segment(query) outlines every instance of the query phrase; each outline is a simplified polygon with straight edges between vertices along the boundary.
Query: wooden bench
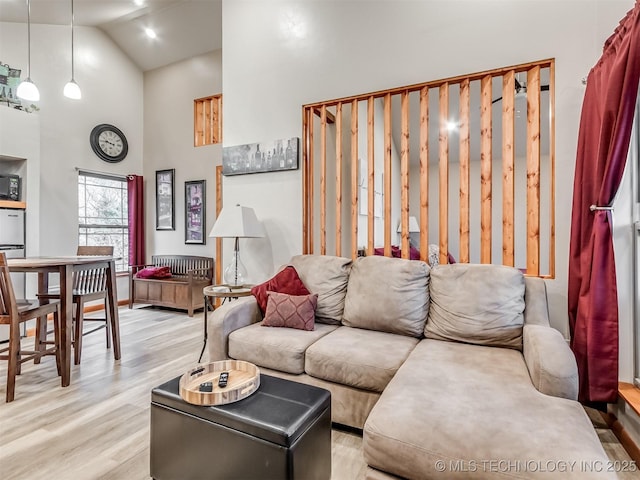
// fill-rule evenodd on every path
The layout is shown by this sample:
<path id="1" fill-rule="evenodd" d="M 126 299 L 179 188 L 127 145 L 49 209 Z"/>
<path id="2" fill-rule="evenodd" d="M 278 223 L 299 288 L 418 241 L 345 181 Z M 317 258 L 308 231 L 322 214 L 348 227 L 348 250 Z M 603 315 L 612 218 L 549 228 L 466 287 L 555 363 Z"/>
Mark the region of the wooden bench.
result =
<path id="1" fill-rule="evenodd" d="M 214 258 L 208 257 L 177 255 L 153 255 L 151 265 L 138 265 L 129 267 L 129 308 L 131 309 L 134 303 L 141 303 L 187 310 L 189 316 L 192 317 L 194 310 L 204 307 L 203 288 L 213 283 L 214 267 Z M 150 278 L 137 278 L 136 275 L 138 271 L 146 267 L 164 267 L 169 266 L 173 275 L 169 278 L 158 279 Z"/>

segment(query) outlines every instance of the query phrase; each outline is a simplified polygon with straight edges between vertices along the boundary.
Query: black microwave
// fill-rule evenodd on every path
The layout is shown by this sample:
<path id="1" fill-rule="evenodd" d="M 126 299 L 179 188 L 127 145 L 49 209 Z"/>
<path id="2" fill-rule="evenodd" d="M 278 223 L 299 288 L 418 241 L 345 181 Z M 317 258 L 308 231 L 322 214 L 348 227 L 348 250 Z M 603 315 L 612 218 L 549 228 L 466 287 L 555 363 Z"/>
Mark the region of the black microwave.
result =
<path id="1" fill-rule="evenodd" d="M 0 199 L 5 200 L 20 201 L 21 184 L 21 180 L 18 175 L 0 174 Z"/>

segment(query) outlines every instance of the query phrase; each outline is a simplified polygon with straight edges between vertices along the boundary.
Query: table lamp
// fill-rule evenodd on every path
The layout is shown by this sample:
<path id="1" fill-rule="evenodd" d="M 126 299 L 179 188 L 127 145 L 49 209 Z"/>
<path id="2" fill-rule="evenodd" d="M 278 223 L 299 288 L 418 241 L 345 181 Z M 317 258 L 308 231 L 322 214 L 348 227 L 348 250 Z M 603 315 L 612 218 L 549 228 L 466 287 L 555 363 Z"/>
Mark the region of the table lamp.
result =
<path id="1" fill-rule="evenodd" d="M 411 234 L 420 232 L 420 228 L 416 218 L 415 216 L 409 216 L 409 235 L 410 245 L 413 245 L 413 242 L 411 240 Z M 400 221 L 397 228 L 397 233 L 402 233 L 402 222 Z"/>
<path id="2" fill-rule="evenodd" d="M 264 237 L 264 231 L 262 225 L 258 220 L 253 209 L 236 204 L 230 207 L 223 207 L 208 237 L 235 238 L 234 252 L 231 261 L 224 271 L 223 277 L 226 284 L 233 288 L 241 287 L 246 283 L 247 275 L 246 267 L 242 263 L 239 256 L 239 238 L 249 238 Z"/>

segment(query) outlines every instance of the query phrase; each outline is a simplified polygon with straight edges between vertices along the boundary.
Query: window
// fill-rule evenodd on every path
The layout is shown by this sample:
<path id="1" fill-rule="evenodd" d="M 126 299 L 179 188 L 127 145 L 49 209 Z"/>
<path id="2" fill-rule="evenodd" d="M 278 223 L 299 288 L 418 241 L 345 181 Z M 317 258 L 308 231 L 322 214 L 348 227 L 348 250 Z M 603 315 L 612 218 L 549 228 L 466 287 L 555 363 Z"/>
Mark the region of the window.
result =
<path id="1" fill-rule="evenodd" d="M 114 245 L 114 256 L 122 258 L 115 263 L 117 272 L 127 271 L 128 257 L 128 226 L 127 183 L 124 177 L 97 174 L 80 171 L 78 179 L 79 221 L 79 245 L 94 245 L 99 246 Z"/>
<path id="2" fill-rule="evenodd" d="M 220 94 L 194 100 L 194 147 L 221 143 L 222 131 L 221 119 L 222 105 L 222 96 Z"/>

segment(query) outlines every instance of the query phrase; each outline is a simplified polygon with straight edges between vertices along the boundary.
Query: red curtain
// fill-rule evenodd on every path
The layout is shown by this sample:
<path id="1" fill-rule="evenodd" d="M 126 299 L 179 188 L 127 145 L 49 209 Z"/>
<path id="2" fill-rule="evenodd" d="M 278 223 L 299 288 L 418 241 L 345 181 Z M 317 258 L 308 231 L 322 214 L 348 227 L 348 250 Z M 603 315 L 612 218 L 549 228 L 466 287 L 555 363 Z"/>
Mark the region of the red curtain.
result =
<path id="1" fill-rule="evenodd" d="M 145 239 L 144 200 L 143 177 L 136 175 L 127 175 L 128 201 L 128 216 L 129 238 L 129 265 L 141 265 L 145 264 Z"/>
<path id="2" fill-rule="evenodd" d="M 569 320 L 572 338 L 571 346 L 577 360 L 580 386 L 579 400 L 585 402 L 616 402 L 618 387 L 618 304 L 610 210 L 591 210 L 590 206 L 605 207 L 611 206 L 622 177 L 627 158 L 640 76 L 640 0 L 636 0 L 635 6 L 620 23 L 613 35 L 605 43 L 602 57 L 589 73 L 581 116 L 575 172 L 571 230 L 568 286 Z"/>

